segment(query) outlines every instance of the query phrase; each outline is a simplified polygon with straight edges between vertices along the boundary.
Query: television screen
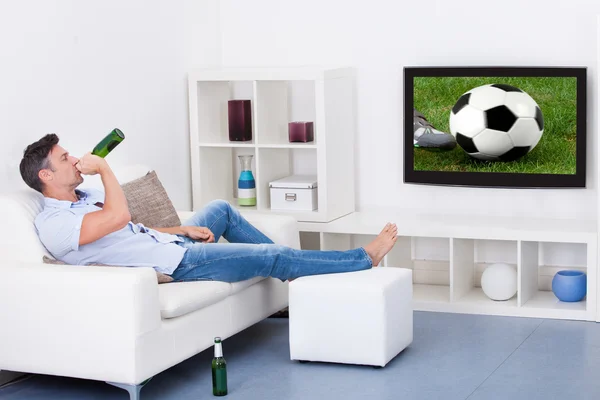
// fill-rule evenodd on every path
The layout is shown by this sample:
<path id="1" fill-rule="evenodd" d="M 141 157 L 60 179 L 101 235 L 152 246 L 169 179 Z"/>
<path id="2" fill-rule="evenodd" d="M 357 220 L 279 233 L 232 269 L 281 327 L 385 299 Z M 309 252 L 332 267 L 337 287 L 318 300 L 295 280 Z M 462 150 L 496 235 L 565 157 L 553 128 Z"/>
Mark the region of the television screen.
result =
<path id="1" fill-rule="evenodd" d="M 585 187 L 586 89 L 586 67 L 404 67 L 404 181 L 410 183 L 499 187 Z"/>

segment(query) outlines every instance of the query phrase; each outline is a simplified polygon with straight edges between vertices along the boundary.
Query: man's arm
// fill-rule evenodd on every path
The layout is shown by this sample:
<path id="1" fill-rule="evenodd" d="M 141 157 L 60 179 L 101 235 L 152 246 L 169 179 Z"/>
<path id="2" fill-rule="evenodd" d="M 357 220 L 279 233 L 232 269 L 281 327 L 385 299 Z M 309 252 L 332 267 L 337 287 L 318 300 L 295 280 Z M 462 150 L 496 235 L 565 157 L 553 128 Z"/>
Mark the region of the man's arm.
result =
<path id="1" fill-rule="evenodd" d="M 127 225 L 131 218 L 126 198 L 120 185 L 111 169 L 103 158 L 92 155 L 88 153 L 80 159 L 76 166 L 81 173 L 89 175 L 100 174 L 105 191 L 105 200 L 102 210 L 87 213 L 83 218 L 79 239 L 79 245 L 88 244 L 122 228 Z"/>
<path id="2" fill-rule="evenodd" d="M 177 227 L 155 228 L 150 228 L 157 231 L 165 233 L 186 236 L 192 239 L 210 243 L 215 241 L 214 235 L 212 231 L 206 227 L 192 226 L 179 226 Z"/>
<path id="3" fill-rule="evenodd" d="M 152 229 L 159 232 L 176 235 L 180 235 L 185 236 L 184 230 L 183 230 L 181 226 L 176 226 L 178 227 L 155 228 L 150 228 Z"/>

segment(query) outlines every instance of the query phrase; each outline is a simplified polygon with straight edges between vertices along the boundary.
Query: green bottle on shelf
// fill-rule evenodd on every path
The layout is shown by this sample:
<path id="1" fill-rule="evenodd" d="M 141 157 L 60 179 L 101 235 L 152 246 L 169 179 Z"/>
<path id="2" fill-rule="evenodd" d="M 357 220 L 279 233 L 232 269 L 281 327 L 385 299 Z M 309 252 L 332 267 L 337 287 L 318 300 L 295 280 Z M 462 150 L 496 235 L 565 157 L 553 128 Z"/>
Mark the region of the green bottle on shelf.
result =
<path id="1" fill-rule="evenodd" d="M 115 128 L 94 147 L 92 154 L 103 158 L 107 155 L 119 144 L 123 141 L 125 137 L 123 133 L 120 129 Z"/>
<path id="2" fill-rule="evenodd" d="M 227 377 L 226 362 L 223 356 L 222 345 L 220 337 L 215 337 L 214 342 L 214 357 L 212 361 L 212 376 L 213 396 L 223 396 L 227 395 Z"/>

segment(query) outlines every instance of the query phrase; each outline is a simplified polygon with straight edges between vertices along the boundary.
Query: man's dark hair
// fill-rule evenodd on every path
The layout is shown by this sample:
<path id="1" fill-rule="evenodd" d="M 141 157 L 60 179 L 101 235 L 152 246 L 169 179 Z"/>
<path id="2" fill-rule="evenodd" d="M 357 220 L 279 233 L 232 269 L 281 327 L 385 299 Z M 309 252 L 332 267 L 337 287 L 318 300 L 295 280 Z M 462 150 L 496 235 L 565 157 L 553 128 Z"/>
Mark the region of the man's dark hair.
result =
<path id="1" fill-rule="evenodd" d="M 41 193 L 43 188 L 43 183 L 40 179 L 38 174 L 41 169 L 53 169 L 49 157 L 51 149 L 60 141 L 56 134 L 47 134 L 39 140 L 31 144 L 25 149 L 23 157 L 20 164 L 20 171 L 22 178 L 29 187 Z"/>

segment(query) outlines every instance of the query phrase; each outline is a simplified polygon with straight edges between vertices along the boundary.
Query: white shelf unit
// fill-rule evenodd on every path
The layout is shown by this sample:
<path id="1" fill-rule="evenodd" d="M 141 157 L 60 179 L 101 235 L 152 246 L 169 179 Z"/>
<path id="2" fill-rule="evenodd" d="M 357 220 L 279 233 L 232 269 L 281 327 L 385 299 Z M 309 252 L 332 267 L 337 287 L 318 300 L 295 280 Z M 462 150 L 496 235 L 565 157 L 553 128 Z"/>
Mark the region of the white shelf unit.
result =
<path id="1" fill-rule="evenodd" d="M 595 221 L 572 221 L 566 220 L 453 216 L 416 213 L 405 210 L 385 212 L 356 212 L 326 224 L 300 223 L 304 248 L 331 250 L 344 250 L 365 245 L 377 235 L 387 221 L 397 222 L 399 236 L 396 245 L 381 263 L 381 267 L 400 267 L 413 269 L 413 304 L 414 310 L 597 321 L 597 234 Z M 481 275 L 486 267 L 498 262 L 516 265 L 518 274 L 517 295 L 506 301 L 494 301 L 488 298 L 481 289 Z M 551 281 L 556 272 L 565 269 L 583 270 L 587 275 L 587 297 L 581 302 L 567 303 L 559 301 L 551 290 Z"/>
<path id="2" fill-rule="evenodd" d="M 297 68 L 277 68 L 226 68 L 193 70 L 188 77 L 193 209 L 198 210 L 211 200 L 224 198 L 243 211 L 272 213 L 292 215 L 299 221 L 314 222 L 327 222 L 355 211 L 354 163 L 355 113 L 355 72 L 353 68 L 328 69 L 307 67 Z M 270 209 L 270 182 L 293 174 L 316 175 L 318 183 L 318 205 L 315 211 L 278 211 Z M 251 99 L 252 121 L 252 140 L 247 142 L 230 142 L 228 134 L 228 100 Z M 237 206 L 237 184 L 240 168 L 237 156 L 241 154 L 254 154 L 252 171 L 256 181 L 257 203 L 256 207 Z M 305 143 L 288 142 L 288 123 L 293 121 L 312 121 L 314 125 L 314 141 Z"/>

